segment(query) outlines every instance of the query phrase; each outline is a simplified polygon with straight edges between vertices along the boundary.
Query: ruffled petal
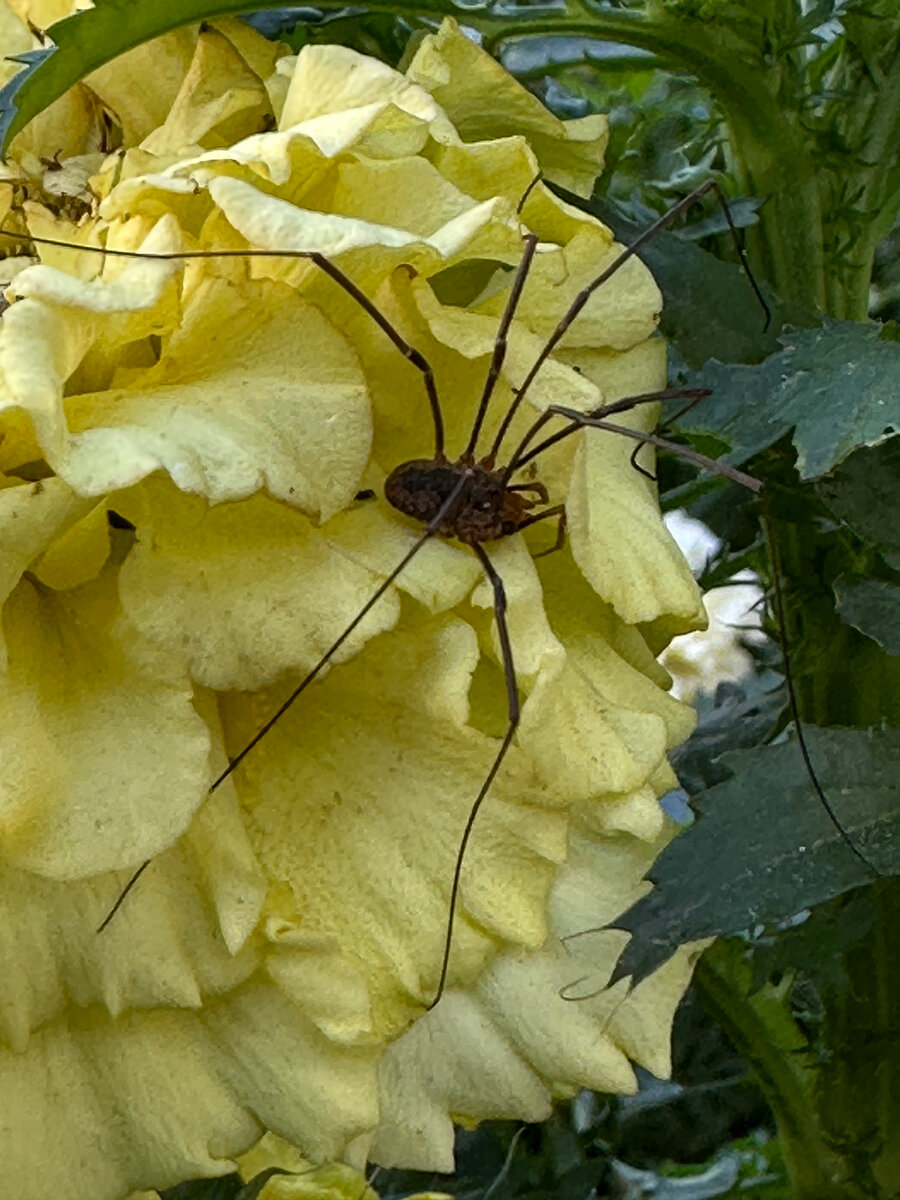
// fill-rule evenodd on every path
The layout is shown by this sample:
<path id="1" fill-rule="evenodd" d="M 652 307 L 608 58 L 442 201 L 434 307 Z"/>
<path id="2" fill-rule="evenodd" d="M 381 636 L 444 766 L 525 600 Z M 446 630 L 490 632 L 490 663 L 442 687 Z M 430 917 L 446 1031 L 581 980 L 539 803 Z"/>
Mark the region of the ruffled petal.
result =
<path id="1" fill-rule="evenodd" d="M 3 844 L 6 861 L 56 879 L 78 879 L 101 871 L 138 863 L 170 845 L 185 828 L 205 795 L 209 739 L 204 724 L 191 707 L 191 689 L 176 663 L 147 644 L 118 616 L 114 572 L 109 569 L 96 583 L 61 593 L 26 579 L 18 585 L 4 608 L 4 628 L 9 651 L 8 674 L 2 682 L 2 715 L 0 719 L 4 767 L 2 783 Z"/>
<path id="2" fill-rule="evenodd" d="M 378 1072 L 383 1116 L 369 1156 L 378 1163 L 446 1172 L 453 1171 L 453 1115 L 473 1119 L 508 1117 L 535 1122 L 547 1118 L 553 1096 L 570 1095 L 580 1087 L 625 1093 L 638 1090 L 630 1060 L 665 1075 L 668 1065 L 668 1024 L 687 985 L 698 947 L 681 949 L 671 961 L 629 994 L 625 980 L 611 989 L 603 989 L 628 936 L 616 930 L 583 931 L 594 922 L 601 927 L 640 896 L 640 878 L 659 848 L 628 839 L 601 845 L 576 836 L 554 886 L 550 903 L 553 935 L 539 951 L 500 955 L 468 992 L 454 991 L 387 1050 Z"/>
<path id="3" fill-rule="evenodd" d="M 566 122 L 555 118 L 528 90 L 512 78 L 500 65 L 465 36 L 452 18 L 444 21 L 437 33 L 423 39 L 407 69 L 407 77 L 428 91 L 441 106 L 464 141 L 471 142 L 513 134 L 523 134 L 535 150 L 542 169 L 549 179 L 584 197 L 590 196 L 595 178 L 601 169 L 608 136 L 607 119 L 599 115 Z"/>
<path id="4" fill-rule="evenodd" d="M 378 1020 L 394 1025 L 408 1004 L 427 1002 L 434 994 L 443 951 L 456 851 L 469 811 L 499 745 L 466 725 L 468 685 L 478 656 L 473 632 L 457 619 L 407 619 L 397 632 L 374 640 L 363 655 L 335 669 L 298 701 L 236 775 L 236 788 L 249 816 L 251 841 L 267 875 L 289 887 L 278 901 L 280 914 L 311 932 L 336 938 L 343 949 L 360 961 L 374 994 L 382 993 Z M 544 935 L 542 908 L 555 864 L 564 851 L 565 824 L 559 798 L 535 786 L 525 757 L 512 750 L 479 817 L 463 874 L 451 965 L 452 978 L 472 977 L 495 948 L 491 939 L 539 944 Z M 221 704 L 230 744 L 242 746 L 260 711 L 235 694 Z"/>

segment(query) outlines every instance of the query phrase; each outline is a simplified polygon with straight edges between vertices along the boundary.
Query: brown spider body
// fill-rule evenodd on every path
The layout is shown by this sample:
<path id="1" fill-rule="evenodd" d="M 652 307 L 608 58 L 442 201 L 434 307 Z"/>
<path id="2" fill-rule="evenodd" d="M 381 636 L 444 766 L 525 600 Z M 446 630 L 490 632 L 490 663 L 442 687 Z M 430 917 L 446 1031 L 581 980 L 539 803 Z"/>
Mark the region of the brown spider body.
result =
<path id="1" fill-rule="evenodd" d="M 521 489 L 513 490 L 505 483 L 503 469 L 492 470 L 482 465 L 461 459 L 456 462 L 438 459 L 419 459 L 401 464 L 392 471 L 385 484 L 385 497 L 394 508 L 424 525 L 432 521 L 450 498 L 461 477 L 465 477 L 465 484 L 438 531 L 442 536 L 454 538 L 469 546 L 509 536 L 531 522 L 530 511 L 537 501 L 520 494 Z M 535 484 L 531 489 L 545 496 L 543 488 Z"/>

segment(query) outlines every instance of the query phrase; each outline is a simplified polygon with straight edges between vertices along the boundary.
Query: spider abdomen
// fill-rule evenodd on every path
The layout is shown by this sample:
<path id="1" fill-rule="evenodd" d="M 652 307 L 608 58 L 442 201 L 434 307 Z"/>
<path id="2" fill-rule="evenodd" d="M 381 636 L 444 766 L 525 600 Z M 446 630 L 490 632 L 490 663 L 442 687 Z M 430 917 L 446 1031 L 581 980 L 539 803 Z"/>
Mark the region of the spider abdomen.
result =
<path id="1" fill-rule="evenodd" d="M 392 471 L 385 484 L 385 496 L 390 504 L 404 514 L 425 525 L 434 519 L 458 485 L 461 475 L 466 481 L 455 504 L 440 527 L 440 534 L 471 544 L 494 540 L 515 532 L 530 506 L 522 497 L 508 490 L 501 478 L 501 472 L 488 470 L 480 465 L 436 460 L 413 460 L 400 465 Z"/>

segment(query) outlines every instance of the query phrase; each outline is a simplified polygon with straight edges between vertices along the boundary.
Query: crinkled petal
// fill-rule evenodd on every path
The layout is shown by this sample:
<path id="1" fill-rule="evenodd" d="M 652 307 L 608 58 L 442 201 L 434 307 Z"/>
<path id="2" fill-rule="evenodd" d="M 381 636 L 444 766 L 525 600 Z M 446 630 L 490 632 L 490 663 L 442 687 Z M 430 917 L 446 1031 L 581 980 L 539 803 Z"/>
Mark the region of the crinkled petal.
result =
<path id="1" fill-rule="evenodd" d="M 613 264 L 625 248 L 614 240 L 612 233 L 598 221 L 589 225 L 585 222 L 564 246 L 542 247 L 535 255 L 517 311 L 518 318 L 535 332 L 542 347 L 581 292 Z M 645 342 L 656 329 L 662 305 L 659 289 L 646 267 L 635 256 L 625 261 L 609 280 L 593 292 L 562 341 L 562 347 L 623 350 Z M 506 297 L 501 295 L 490 298 L 479 308 L 499 318 Z M 589 376 L 603 386 L 592 372 Z"/>
<path id="2" fill-rule="evenodd" d="M 185 829 L 205 792 L 209 740 L 203 723 L 191 709 L 191 690 L 175 662 L 149 646 L 118 618 L 111 570 L 93 584 L 62 594 L 24 579 L 4 608 L 4 627 L 9 653 L 8 674 L 1 687 L 3 848 L 7 861 L 57 879 L 76 879 L 104 870 L 138 863 L 167 846 Z"/>
<path id="3" fill-rule="evenodd" d="M 330 258 L 370 248 L 382 251 L 375 259 L 370 252 L 364 261 L 378 268 L 380 278 L 387 273 L 385 267 L 390 261 L 384 250 L 404 251 L 394 256 L 395 264 L 408 263 L 420 270 L 432 271 L 464 250 L 468 256 L 485 252 L 501 243 L 496 226 L 508 224 L 509 205 L 501 198 L 495 197 L 455 213 L 427 235 L 404 228 L 383 225 L 364 219 L 307 210 L 274 196 L 270 196 L 242 180 L 225 175 L 211 175 L 206 181 L 211 196 L 229 222 L 253 245 L 275 251 L 316 251 Z M 357 286 L 366 283 L 366 271 L 358 268 L 350 272 Z M 508 245 L 512 242 L 508 235 L 502 240 Z"/>
<path id="4" fill-rule="evenodd" d="M 92 504 L 83 518 L 60 533 L 50 544 L 32 568 L 37 580 L 57 590 L 75 588 L 98 576 L 110 553 L 109 520 L 108 509 L 104 502 Z"/>
<path id="5" fill-rule="evenodd" d="M 271 113 L 269 98 L 262 79 L 228 38 L 214 28 L 201 28 L 190 67 L 184 77 L 178 94 L 162 123 L 144 139 L 143 148 L 157 154 L 175 152 L 182 153 L 197 146 L 229 144 L 255 130 Z"/>
<path id="6" fill-rule="evenodd" d="M 377 1118 L 374 1071 L 375 1051 L 332 1044 L 304 1019 L 286 995 L 270 985 L 250 982 L 223 1000 L 194 1013 L 159 1010 L 122 1014 L 115 1022 L 95 1009 L 84 1010 L 74 1028 L 68 1022 L 46 1025 L 20 1054 L 0 1050 L 8 1139 L 4 1162 L 5 1186 L 19 1200 L 40 1200 L 50 1194 L 80 1200 L 116 1200 L 141 1185 L 170 1186 L 186 1178 L 226 1174 L 235 1169 L 232 1156 L 248 1149 L 267 1125 L 317 1159 L 339 1157 L 347 1141 L 372 1125 Z M 85 1145 L 90 1147 L 90 1170 L 72 1171 L 72 1164 L 84 1162 Z"/>
<path id="7" fill-rule="evenodd" d="M 352 349 L 321 313 L 280 284 L 239 285 L 207 279 L 189 296 L 181 327 L 170 336 L 158 364 L 122 377 L 124 385 L 69 397 L 64 404 L 72 432 L 67 432 L 62 399 L 63 383 L 94 340 L 76 311 L 35 300 L 14 306 L 0 345 L 0 367 L 17 402 L 28 408 L 48 459 L 75 490 L 92 495 L 130 484 L 163 467 L 182 490 L 199 492 L 214 501 L 244 497 L 266 486 L 272 493 L 311 512 L 328 516 L 350 500 L 365 462 L 371 435 L 364 383 Z M 49 339 L 71 351 L 60 365 L 35 366 L 35 359 L 24 359 L 29 346 Z M 79 303 L 81 296 L 69 297 L 42 292 L 53 304 Z M 96 292 L 96 285 L 73 283 L 73 289 Z M 16 282 L 35 278 L 27 271 Z M 115 309 L 113 297 L 103 301 Z"/>
<path id="8" fill-rule="evenodd" d="M 667 613 L 687 629 L 701 627 L 706 622 L 699 591 L 689 567 L 662 520 L 655 486 L 630 463 L 636 442 L 622 434 L 589 428 L 581 433 L 567 503 L 571 548 L 578 566 L 599 595 L 611 604 L 623 621 L 632 624 L 652 622 Z M 662 342 L 649 341 L 614 360 L 584 352 L 568 356 L 602 388 L 606 402 L 666 387 L 665 350 Z M 611 419 L 614 423 L 645 432 L 654 429 L 657 414 L 654 405 L 645 405 Z M 640 449 L 638 460 L 645 470 L 652 470 L 655 459 L 652 446 Z M 637 384 L 638 371 L 644 382 Z"/>
<path id="9" fill-rule="evenodd" d="M 424 38 L 406 71 L 407 77 L 429 92 L 442 107 L 464 141 L 471 142 L 513 134 L 525 134 L 535 151 L 542 169 L 549 179 L 584 197 L 590 196 L 593 184 L 602 167 L 608 135 L 607 119 L 600 114 L 567 123 L 553 116 L 538 99 L 463 34 L 454 20 L 446 17 L 437 33 Z"/>
<path id="10" fill-rule="evenodd" d="M 201 499 L 178 494 L 172 486 L 150 479 L 119 501 L 119 510 L 137 525 L 140 541 L 122 568 L 120 591 L 125 612 L 146 637 L 178 659 L 195 680 L 211 688 L 251 690 L 270 683 L 287 669 L 309 670 L 356 615 L 381 581 L 376 574 L 354 563 L 300 513 L 260 495 L 243 504 L 211 508 Z M 354 654 L 375 634 L 394 625 L 399 614 L 399 599 L 391 592 L 372 610 L 334 658 L 335 663 Z M 196 563 L 204 563 L 202 574 L 197 572 Z"/>
<path id="11" fill-rule="evenodd" d="M 438 105 L 428 92 L 382 62 L 342 46 L 311 46 L 303 47 L 297 59 L 281 118 L 281 129 L 329 114 L 346 113 L 371 105 L 390 103 L 426 122 L 435 120 L 441 114 Z"/>
<path id="12" fill-rule="evenodd" d="M 204 36 L 194 25 L 175 29 L 149 42 L 135 47 L 93 71 L 89 77 L 90 88 L 114 116 L 121 127 L 124 147 L 133 147 L 164 124 L 178 101 L 183 108 L 202 108 L 199 100 L 190 101 L 184 94 L 184 81 L 194 66 L 195 87 L 208 92 L 205 76 L 196 71 L 198 43 L 213 37 L 226 37 L 235 48 L 243 65 L 240 73 L 246 83 L 247 70 L 264 79 L 273 68 L 280 49 L 239 20 L 218 19 Z M 213 95 L 207 95 L 207 112 L 217 116 Z"/>
<path id="13" fill-rule="evenodd" d="M 93 502 L 77 495 L 62 480 L 54 479 L 25 484 L 12 479 L 3 481 L 6 486 L 0 488 L 0 603 L 4 602 L 20 580 L 23 573 L 33 562 L 93 508 Z M 105 548 L 108 553 L 108 541 Z"/>
<path id="14" fill-rule="evenodd" d="M 603 636 L 607 628 L 613 637 L 622 624 L 591 594 L 564 551 L 542 570 L 551 581 L 552 630 L 544 611 L 541 583 L 534 565 L 521 542 L 508 539 L 490 553 L 504 581 L 508 606 L 507 619 L 519 672 L 535 678 L 522 711 L 517 741 L 532 755 L 540 777 L 574 799 L 587 799 L 600 793 L 632 793 L 654 774 L 666 750 L 688 737 L 696 721 L 692 709 L 672 699 L 657 682 L 627 660 Z M 494 602 L 484 584 L 473 596 L 473 603 L 489 606 Z"/>
<path id="15" fill-rule="evenodd" d="M 387 1005 L 379 1020 L 395 1023 L 400 1006 L 431 999 L 442 957 L 456 851 L 469 811 L 499 744 L 464 725 L 467 689 L 478 656 L 473 632 L 460 621 L 431 617 L 425 625 L 415 621 L 370 643 L 365 654 L 337 668 L 305 694 L 238 771 L 235 784 L 250 815 L 250 836 L 266 873 L 288 885 L 290 901 L 283 915 L 302 914 L 304 930 L 336 937 L 343 949 L 360 959 L 371 986 Z M 565 824 L 558 798 L 533 786 L 527 760 L 512 750 L 479 817 L 463 874 L 451 967 L 452 977 L 472 976 L 492 949 L 490 938 L 539 944 L 544 935 L 541 912 L 555 862 L 563 851 Z M 273 710 L 280 694 L 262 694 L 252 707 L 236 694 L 222 704 L 232 746 L 241 746 L 265 710 Z"/>
<path id="16" fill-rule="evenodd" d="M 8 969 L 0 982 L 0 1040 L 17 1053 L 26 1051 L 30 1036 L 49 1022 L 64 1018 L 72 1003 L 85 1010 L 100 1004 L 112 1017 L 133 1008 L 199 1008 L 204 995 L 220 995 L 245 981 L 259 964 L 259 945 L 247 942 L 261 908 L 260 873 L 233 802 L 225 793 L 209 799 L 179 845 L 156 859 L 140 881 L 140 903 L 126 903 L 102 935 L 96 931 L 128 875 L 104 873 L 82 881 L 57 881 L 7 866 L 0 889 L 3 953 Z M 209 921 L 210 894 L 217 911 L 218 928 Z"/>
<path id="17" fill-rule="evenodd" d="M 611 990 L 603 988 L 628 937 L 619 931 L 603 930 L 563 942 L 557 939 L 580 934 L 590 924 L 602 925 L 627 907 L 641 892 L 640 878 L 659 848 L 628 839 L 599 846 L 576 836 L 570 847 L 570 859 L 560 870 L 550 898 L 554 934 L 540 950 L 499 956 L 467 993 L 452 991 L 386 1052 L 378 1071 L 383 1116 L 370 1153 L 374 1162 L 448 1172 L 453 1170 L 453 1115 L 477 1119 L 503 1117 L 531 1121 L 546 1119 L 553 1095 L 570 1095 L 579 1087 L 621 1092 L 634 1092 L 638 1086 L 628 1059 L 664 1074 L 668 1061 L 668 1024 L 688 982 L 695 951 L 684 950 L 630 995 L 624 981 Z"/>

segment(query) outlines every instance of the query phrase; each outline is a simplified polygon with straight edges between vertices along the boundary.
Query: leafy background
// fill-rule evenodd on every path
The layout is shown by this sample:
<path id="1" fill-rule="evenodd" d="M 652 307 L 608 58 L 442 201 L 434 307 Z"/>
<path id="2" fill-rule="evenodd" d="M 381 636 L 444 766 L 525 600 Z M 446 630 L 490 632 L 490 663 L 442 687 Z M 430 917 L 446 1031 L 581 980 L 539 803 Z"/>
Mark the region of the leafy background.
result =
<path id="1" fill-rule="evenodd" d="M 412 36 L 454 14 L 561 117 L 608 111 L 613 125 L 607 171 L 588 207 L 628 240 L 710 178 L 720 183 L 773 316 L 767 327 L 718 209 L 697 206 L 642 254 L 665 292 L 672 382 L 709 386 L 714 393 L 666 432 L 754 473 L 766 486 L 758 499 L 725 480 L 699 479 L 677 458 L 660 464 L 662 501 L 705 520 L 722 543 L 701 581 L 714 588 L 749 566 L 766 589 L 768 644 L 752 646 L 754 674 L 701 699 L 698 731 L 675 757 L 695 818 L 653 868 L 657 888 L 619 921 L 634 934 L 619 969 L 640 978 L 684 939 L 719 934 L 676 1021 L 674 1081 L 645 1079 L 636 1098 L 578 1095 L 542 1127 L 492 1123 L 458 1135 L 458 1173 L 452 1178 L 381 1171 L 375 1185 L 388 1198 L 428 1187 L 462 1197 L 654 1197 L 665 1200 L 741 1195 L 816 1200 L 900 1196 L 900 1088 L 900 1019 L 898 721 L 900 717 L 898 380 L 900 376 L 900 164 L 900 14 L 896 0 L 558 0 L 550 4 L 410 3 L 273 7 L 250 13 L 240 3 L 99 0 L 94 10 L 53 27 L 53 47 L 24 56 L 25 68 L 0 95 L 4 141 L 68 85 L 125 48 L 189 20 L 240 10 L 262 33 L 293 45 L 336 40 L 398 65 Z M 165 1200 L 252 1200 L 266 1181 L 232 1177 L 171 1188 Z M 822 806 L 799 751 L 797 719 L 833 816 Z"/>

